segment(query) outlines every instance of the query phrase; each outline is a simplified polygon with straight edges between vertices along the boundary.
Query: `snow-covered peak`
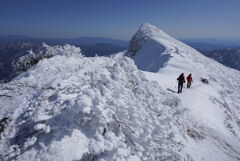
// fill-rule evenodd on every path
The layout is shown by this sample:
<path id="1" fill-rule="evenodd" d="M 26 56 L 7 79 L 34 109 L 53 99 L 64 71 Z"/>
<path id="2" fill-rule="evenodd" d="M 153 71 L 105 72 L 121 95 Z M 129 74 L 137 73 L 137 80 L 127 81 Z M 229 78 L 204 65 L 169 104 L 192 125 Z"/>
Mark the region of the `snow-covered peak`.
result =
<path id="1" fill-rule="evenodd" d="M 149 39 L 153 39 L 159 37 L 157 38 L 161 38 L 169 40 L 173 40 L 174 39 L 159 28 L 155 26 L 148 23 L 145 23 L 141 25 L 139 29 L 136 33 L 132 38 L 130 42 L 129 49 L 128 51 L 131 56 L 134 56 L 142 47 Z"/>
<path id="2" fill-rule="evenodd" d="M 153 37 L 157 37 L 155 36 L 159 37 L 168 38 L 166 39 L 172 38 L 169 35 L 156 26 L 153 25 L 148 23 L 145 23 L 141 25 L 137 33 L 136 34 L 140 35 L 144 35 L 150 38 Z"/>
<path id="3" fill-rule="evenodd" d="M 177 96 L 181 99 L 184 106 L 189 110 L 187 114 L 189 118 L 187 123 L 190 128 L 191 138 L 184 143 L 186 147 L 186 152 L 191 156 L 189 160 L 239 160 L 240 156 L 240 144 L 239 140 L 240 132 L 240 97 L 239 93 L 240 87 L 239 83 L 240 79 L 239 71 L 230 69 L 217 62 L 206 57 L 194 49 L 168 35 L 156 27 L 149 24 L 143 24 L 133 37 L 130 44 L 129 51 L 132 58 L 139 69 L 145 71 L 145 73 L 150 80 L 154 80 L 158 82 L 162 88 L 171 93 L 176 93 L 177 89 L 177 78 L 182 72 L 186 76 L 191 73 L 194 81 L 190 89 L 183 88 L 183 93 Z M 226 143 L 231 146 L 226 151 L 224 144 Z M 203 83 L 203 78 L 208 80 L 208 84 Z M 217 151 L 218 155 L 213 154 Z M 238 152 L 234 154 L 234 150 Z"/>

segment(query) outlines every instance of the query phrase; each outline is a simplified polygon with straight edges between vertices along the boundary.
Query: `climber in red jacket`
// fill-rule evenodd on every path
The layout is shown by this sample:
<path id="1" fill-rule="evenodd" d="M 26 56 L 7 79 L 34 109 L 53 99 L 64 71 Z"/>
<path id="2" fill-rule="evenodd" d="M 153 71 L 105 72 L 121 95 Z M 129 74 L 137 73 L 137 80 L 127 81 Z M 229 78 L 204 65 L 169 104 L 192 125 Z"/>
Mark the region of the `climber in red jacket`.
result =
<path id="1" fill-rule="evenodd" d="M 186 79 L 187 79 L 187 88 L 190 88 L 192 82 L 193 82 L 192 76 L 193 75 L 189 74 Z"/>

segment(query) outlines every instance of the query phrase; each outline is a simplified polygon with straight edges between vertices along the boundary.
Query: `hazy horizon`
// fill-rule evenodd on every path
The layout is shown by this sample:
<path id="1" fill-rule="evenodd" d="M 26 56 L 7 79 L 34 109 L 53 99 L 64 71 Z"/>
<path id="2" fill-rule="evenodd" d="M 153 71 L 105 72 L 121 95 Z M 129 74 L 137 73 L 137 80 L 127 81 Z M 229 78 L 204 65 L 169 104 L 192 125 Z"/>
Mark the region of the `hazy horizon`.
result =
<path id="1" fill-rule="evenodd" d="M 71 37 L 67 38 L 61 37 L 39 37 L 28 35 L 18 35 L 12 34 L 8 35 L 10 34 L 2 35 L 0 33 L 0 37 L 4 36 L 8 37 L 12 36 L 13 37 L 17 36 L 16 37 L 20 36 L 18 37 L 22 37 L 41 39 L 51 39 L 55 40 L 54 39 L 58 40 L 62 39 L 62 40 L 66 39 L 67 40 L 83 38 L 88 38 L 105 39 L 109 39 L 123 41 L 129 42 L 131 39 L 131 38 L 128 40 L 124 39 L 120 39 L 108 37 L 89 36 L 85 36 Z M 238 39 L 223 39 L 207 38 L 177 38 L 177 39 L 182 41 L 197 42 L 204 42 L 209 43 L 213 42 L 216 43 L 218 42 L 217 41 L 222 43 L 226 42 L 231 43 L 229 42 L 236 43 L 240 43 L 240 38 Z M 215 40 L 216 42 L 214 42 Z"/>
<path id="2" fill-rule="evenodd" d="M 61 38 L 98 37 L 110 38 L 129 41 L 134 33 L 138 30 L 139 26 L 144 23 L 149 23 L 157 26 L 170 35 L 179 39 L 212 39 L 232 41 L 240 41 L 240 23 L 239 19 L 240 11 L 238 8 L 240 1 L 236 0 L 227 1 L 223 0 L 204 0 L 200 1 L 186 0 L 173 0 L 169 1 L 161 0 L 151 0 L 153 1 L 138 0 L 126 1 L 128 0 L 117 1 L 107 0 L 103 1 L 93 0 L 89 1 L 85 0 L 78 1 L 60 0 L 53 0 L 49 1 L 45 0 L 40 1 L 22 0 L 24 1 L 12 0 L 1 2 L 0 9 L 0 19 L 2 20 L 0 28 L 0 35 L 17 35 L 44 38 Z"/>

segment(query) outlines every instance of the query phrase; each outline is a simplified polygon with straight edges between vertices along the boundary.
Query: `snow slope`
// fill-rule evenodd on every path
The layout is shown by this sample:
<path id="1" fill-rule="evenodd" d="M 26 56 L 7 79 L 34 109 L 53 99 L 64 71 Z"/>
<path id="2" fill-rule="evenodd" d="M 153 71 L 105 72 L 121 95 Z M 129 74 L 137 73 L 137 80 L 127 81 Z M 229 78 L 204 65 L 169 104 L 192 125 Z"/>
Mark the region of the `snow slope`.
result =
<path id="1" fill-rule="evenodd" d="M 181 104 L 179 99 L 171 94 L 164 91 L 156 82 L 152 82 L 146 79 L 143 73 L 137 69 L 132 60 L 120 53 L 111 58 L 103 57 L 99 57 L 87 58 L 82 56 L 79 48 L 67 45 L 63 47 L 47 47 L 48 51 L 54 53 L 55 56 L 49 59 L 44 59 L 14 80 L 6 84 L 1 84 L 0 109 L 1 118 L 8 118 L 6 122 L 4 131 L 1 135 L 0 146 L 1 160 L 47 160 L 51 161 L 60 160 L 110 160 L 179 160 L 180 156 L 178 150 L 183 148 L 175 135 L 182 120 L 180 116 L 184 113 L 184 109 Z"/>
<path id="2" fill-rule="evenodd" d="M 144 161 L 161 160 L 173 161 L 177 160 L 212 161 L 230 161 L 240 160 L 240 105 L 239 82 L 240 78 L 239 71 L 230 69 L 206 57 L 184 44 L 171 37 L 153 25 L 143 24 L 131 40 L 128 52 L 124 51 L 108 57 L 97 57 L 87 58 L 82 55 L 80 49 L 70 45 L 52 47 L 46 46 L 47 52 L 56 55 L 51 58 L 42 60 L 37 64 L 8 83 L 0 85 L 0 125 L 4 127 L 0 135 L 0 160 L 11 160 L 68 161 L 72 160 L 91 161 L 95 160 L 106 161 L 124 160 L 133 161 L 146 160 Z M 186 88 L 181 95 L 176 93 L 176 77 L 183 72 L 187 74 L 192 72 L 194 81 L 192 88 L 188 90 Z M 201 77 L 209 80 L 209 84 L 205 84 L 200 81 Z"/>
<path id="3" fill-rule="evenodd" d="M 156 80 L 162 88 L 171 93 L 177 95 L 184 107 L 188 108 L 187 118 L 187 122 L 184 126 L 189 129 L 187 132 L 188 136 L 183 140 L 185 147 L 185 151 L 190 160 L 240 160 L 240 83 L 240 72 L 226 67 L 204 56 L 192 48 L 166 34 L 158 28 L 149 24 L 143 24 L 138 31 L 133 37 L 130 43 L 130 47 L 127 54 L 132 57 L 139 69 L 146 71 L 145 74 L 149 80 Z M 183 89 L 183 94 L 177 94 L 177 84 L 176 79 L 181 73 L 185 73 L 186 77 L 190 73 L 192 73 L 194 81 L 191 89 Z M 203 78 L 208 79 L 209 84 L 205 84 L 200 80 Z M 189 135 L 190 132 L 194 134 Z"/>

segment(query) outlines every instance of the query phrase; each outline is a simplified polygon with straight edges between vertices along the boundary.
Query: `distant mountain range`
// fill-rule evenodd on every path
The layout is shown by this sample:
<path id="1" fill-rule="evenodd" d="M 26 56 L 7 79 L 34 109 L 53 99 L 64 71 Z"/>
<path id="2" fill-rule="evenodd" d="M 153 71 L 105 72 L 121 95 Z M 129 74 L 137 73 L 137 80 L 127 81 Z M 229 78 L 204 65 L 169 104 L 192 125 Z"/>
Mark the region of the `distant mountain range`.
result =
<path id="1" fill-rule="evenodd" d="M 240 40 L 232 41 L 228 41 L 213 39 L 184 39 L 180 40 L 182 41 L 188 45 L 200 51 L 208 51 L 224 49 L 228 48 L 235 49 L 236 49 L 240 48 Z"/>
<path id="2" fill-rule="evenodd" d="M 228 41 L 212 39 L 184 39 L 186 40 L 181 40 L 183 41 L 190 46 L 196 49 L 206 56 L 213 59 L 226 66 L 232 68 L 239 70 L 240 70 L 240 41 Z"/>
<path id="3" fill-rule="evenodd" d="M 240 49 L 225 49 L 221 50 L 216 50 L 208 52 L 202 52 L 205 56 L 209 57 L 219 62 L 228 67 L 233 68 L 239 70 L 240 70 Z"/>
<path id="4" fill-rule="evenodd" d="M 45 42 L 46 44 L 53 45 L 62 45 L 67 43 L 68 44 L 79 46 L 86 46 L 100 44 L 109 44 L 120 47 L 128 47 L 129 43 L 129 41 L 123 40 L 119 40 L 110 38 L 94 37 L 84 37 L 65 39 L 67 38 L 40 38 L 28 36 L 20 35 L 0 35 L 0 42 L 11 42 L 32 43 L 40 43 Z M 223 49 L 228 48 L 235 49 L 240 48 L 240 40 L 233 41 L 229 41 L 214 39 L 179 39 L 188 45 L 200 51 L 209 51 Z"/>
<path id="5" fill-rule="evenodd" d="M 182 41 L 190 42 L 194 43 L 198 42 L 212 44 L 224 44 L 230 46 L 238 45 L 240 44 L 240 40 L 236 40 L 238 39 L 231 41 L 226 40 L 214 39 L 182 39 Z"/>
<path id="6" fill-rule="evenodd" d="M 113 39 L 109 38 L 93 37 L 84 37 L 68 39 L 60 38 L 39 38 L 27 36 L 11 35 L 7 35 L 3 36 L 0 36 L 0 42 L 9 42 L 34 43 L 40 43 L 44 42 L 50 45 L 59 45 L 66 44 L 66 43 L 79 46 L 80 45 L 93 45 L 101 43 L 106 44 L 110 44 L 122 47 L 127 47 L 129 43 L 129 41 Z"/>

